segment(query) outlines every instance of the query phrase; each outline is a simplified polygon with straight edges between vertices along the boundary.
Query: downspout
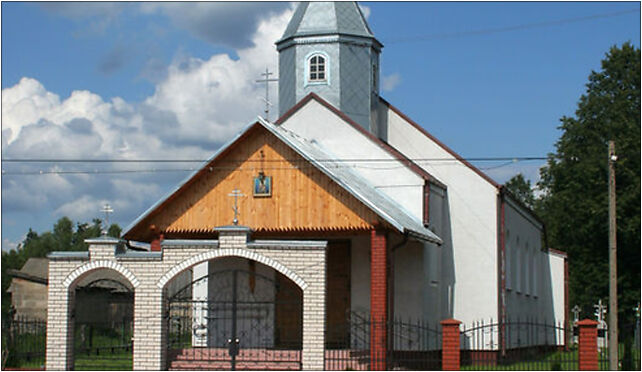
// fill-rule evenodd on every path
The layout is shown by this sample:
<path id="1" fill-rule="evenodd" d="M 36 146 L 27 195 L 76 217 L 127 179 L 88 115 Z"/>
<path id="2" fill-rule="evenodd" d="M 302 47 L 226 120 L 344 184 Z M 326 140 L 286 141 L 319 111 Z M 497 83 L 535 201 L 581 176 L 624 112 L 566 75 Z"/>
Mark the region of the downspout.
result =
<path id="1" fill-rule="evenodd" d="M 506 254 L 505 249 L 505 190 L 504 186 L 499 186 L 498 203 L 498 218 L 499 222 L 498 231 L 498 296 L 498 313 L 500 329 L 499 330 L 499 339 L 501 355 L 505 357 L 506 349 L 505 337 L 506 333 L 505 327 L 506 311 L 506 285 L 505 258 Z"/>

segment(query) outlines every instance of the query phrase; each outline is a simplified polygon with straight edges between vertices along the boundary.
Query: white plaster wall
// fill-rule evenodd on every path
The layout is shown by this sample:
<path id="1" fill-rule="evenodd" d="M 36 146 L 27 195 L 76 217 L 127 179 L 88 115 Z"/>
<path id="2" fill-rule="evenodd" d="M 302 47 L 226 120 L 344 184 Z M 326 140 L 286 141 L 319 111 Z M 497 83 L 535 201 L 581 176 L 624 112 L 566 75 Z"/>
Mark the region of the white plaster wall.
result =
<path id="1" fill-rule="evenodd" d="M 448 186 L 446 201 L 452 248 L 452 278 L 441 278 L 450 279 L 452 286 L 447 294 L 450 298 L 446 301 L 452 303 L 452 316 L 466 324 L 479 319 L 497 318 L 497 188 L 462 163 L 454 161 L 418 162 L 419 166 Z M 411 125 L 392 110 L 387 110 L 388 122 L 388 143 L 411 159 L 431 158 L 448 159 L 455 159 L 451 154 Z"/>
<path id="2" fill-rule="evenodd" d="M 551 280 L 554 284 L 552 297 L 553 301 L 553 310 L 556 321 L 564 321 L 565 317 L 565 290 L 564 286 L 565 276 L 565 257 L 559 254 L 550 252 L 548 254 L 551 276 Z"/>
<path id="3" fill-rule="evenodd" d="M 506 257 L 506 288 L 507 306 L 506 311 L 507 319 L 524 319 L 528 318 L 549 321 L 553 320 L 553 311 L 550 307 L 551 286 L 548 271 L 542 258 L 546 253 L 542 251 L 542 225 L 531 217 L 523 208 L 511 201 L 511 197 L 507 196 L 505 204 L 505 235 Z"/>
<path id="4" fill-rule="evenodd" d="M 192 345 L 200 347 L 204 347 L 207 346 L 208 332 L 207 333 L 208 326 L 207 322 L 209 317 L 207 304 L 208 294 L 208 267 L 208 263 L 204 262 L 193 267 L 193 277 L 196 282 L 192 287 L 192 299 L 194 302 L 192 305 L 193 312 L 192 327 Z M 200 281 L 199 279 L 206 277 Z"/>
<path id="5" fill-rule="evenodd" d="M 354 237 L 351 240 L 351 311 L 364 315 L 369 315 L 370 309 L 370 238 L 366 235 Z"/>
<path id="6" fill-rule="evenodd" d="M 364 162 L 356 164 L 353 170 L 364 178 L 378 189 L 401 205 L 409 214 L 421 221 L 423 217 L 422 203 L 424 179 L 410 169 L 400 165 L 395 158 L 377 144 L 316 101 L 312 100 L 285 121 L 281 126 L 310 141 L 315 142 L 323 149 L 334 157 L 342 159 L 387 159 L 391 162 Z M 345 164 L 343 165 L 355 165 L 353 163 Z"/>

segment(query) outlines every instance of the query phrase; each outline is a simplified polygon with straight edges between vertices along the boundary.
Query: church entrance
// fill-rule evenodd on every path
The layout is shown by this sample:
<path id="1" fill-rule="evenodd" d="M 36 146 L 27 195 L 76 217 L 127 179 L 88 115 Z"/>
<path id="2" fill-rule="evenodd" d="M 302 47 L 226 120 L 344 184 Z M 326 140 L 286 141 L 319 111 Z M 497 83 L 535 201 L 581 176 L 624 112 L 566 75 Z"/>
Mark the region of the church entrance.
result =
<path id="1" fill-rule="evenodd" d="M 227 269 L 212 271 L 216 260 L 210 262 L 208 273 L 193 280 L 170 296 L 167 303 L 168 314 L 168 369 L 198 369 L 261 370 L 265 369 L 294 370 L 301 369 L 302 329 L 302 292 L 296 284 L 275 270 L 254 261 L 243 260 Z M 199 271 L 193 270 L 195 277 Z"/>

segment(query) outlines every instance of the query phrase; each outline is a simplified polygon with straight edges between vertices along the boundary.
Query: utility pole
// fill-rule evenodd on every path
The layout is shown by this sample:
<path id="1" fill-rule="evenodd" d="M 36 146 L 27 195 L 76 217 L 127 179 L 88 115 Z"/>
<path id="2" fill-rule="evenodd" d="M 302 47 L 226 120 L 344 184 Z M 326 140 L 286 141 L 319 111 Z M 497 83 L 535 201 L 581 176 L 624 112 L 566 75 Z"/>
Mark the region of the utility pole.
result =
<path id="1" fill-rule="evenodd" d="M 616 217 L 616 195 L 615 172 L 615 163 L 617 160 L 614 141 L 609 141 L 608 145 L 609 149 L 608 161 L 609 169 L 609 271 L 609 295 L 608 340 L 609 370 L 618 370 L 618 328 L 617 287 L 617 240 Z"/>

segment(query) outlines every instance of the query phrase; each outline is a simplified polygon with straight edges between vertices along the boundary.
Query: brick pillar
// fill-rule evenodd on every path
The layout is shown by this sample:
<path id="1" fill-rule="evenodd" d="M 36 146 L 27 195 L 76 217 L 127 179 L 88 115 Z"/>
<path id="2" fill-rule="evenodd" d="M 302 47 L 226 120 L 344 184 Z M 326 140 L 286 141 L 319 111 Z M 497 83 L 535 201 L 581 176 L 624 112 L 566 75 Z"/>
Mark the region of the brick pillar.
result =
<path id="1" fill-rule="evenodd" d="M 150 280 L 135 289 L 134 310 L 133 370 L 161 370 L 166 369 L 166 352 L 167 320 L 165 316 L 163 298 L 163 291 Z"/>
<path id="2" fill-rule="evenodd" d="M 579 362 L 579 370 L 598 370 L 598 359 L 597 336 L 597 326 L 598 324 L 595 320 L 585 319 L 576 323 L 579 328 L 579 344 L 578 348 Z"/>
<path id="3" fill-rule="evenodd" d="M 371 275 L 370 298 L 371 323 L 370 328 L 370 336 L 371 370 L 386 370 L 387 339 L 388 304 L 387 247 L 386 236 L 384 231 L 372 229 L 371 234 Z"/>
<path id="4" fill-rule="evenodd" d="M 460 370 L 460 321 L 452 319 L 441 320 L 442 332 L 442 370 Z"/>
<path id="5" fill-rule="evenodd" d="M 161 251 L 161 242 L 163 241 L 164 237 L 163 233 L 162 235 L 161 233 L 158 237 L 153 240 L 152 241 L 150 245 L 150 251 Z"/>
<path id="6" fill-rule="evenodd" d="M 48 296 L 47 328 L 46 337 L 46 357 L 45 366 L 47 370 L 70 370 L 74 368 L 74 356 L 73 352 L 74 334 L 74 322 L 73 313 L 75 296 L 74 291 L 69 289 L 62 281 L 67 273 L 68 268 L 54 261 L 50 261 L 49 275 Z"/>

